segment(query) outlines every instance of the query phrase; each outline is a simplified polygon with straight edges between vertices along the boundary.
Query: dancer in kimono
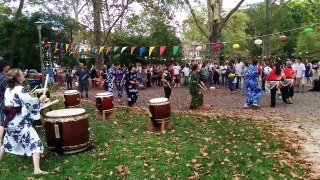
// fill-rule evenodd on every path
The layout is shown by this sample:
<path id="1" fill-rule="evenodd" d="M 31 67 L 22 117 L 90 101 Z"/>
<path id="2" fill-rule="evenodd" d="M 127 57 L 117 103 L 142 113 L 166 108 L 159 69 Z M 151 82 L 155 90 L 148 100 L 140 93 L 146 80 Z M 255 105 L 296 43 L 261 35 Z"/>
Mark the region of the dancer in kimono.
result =
<path id="1" fill-rule="evenodd" d="M 113 65 L 112 65 L 108 71 L 107 69 L 107 75 L 106 73 L 107 78 L 106 78 L 108 86 L 108 91 L 109 93 L 113 93 L 114 84 L 115 76 L 115 69 Z"/>
<path id="2" fill-rule="evenodd" d="M 294 82 L 295 72 L 292 67 L 292 65 L 290 61 L 287 61 L 286 64 L 286 68 L 283 70 L 284 72 L 285 79 L 282 79 L 281 83 L 282 87 L 281 90 L 282 94 L 282 98 L 285 103 L 289 104 L 293 104 L 293 100 L 292 99 L 294 95 Z"/>
<path id="3" fill-rule="evenodd" d="M 203 95 L 201 91 L 200 92 L 200 88 L 204 90 L 206 90 L 204 83 L 200 80 L 200 74 L 199 76 L 200 69 L 198 65 L 196 64 L 194 65 L 193 65 L 191 74 L 190 75 L 190 80 L 189 84 L 190 84 L 189 88 L 191 96 L 191 100 L 190 109 L 197 109 L 198 107 L 203 105 Z"/>
<path id="4" fill-rule="evenodd" d="M 8 62 L 4 61 L 5 60 L 0 60 L 0 147 L 2 144 L 2 142 L 5 129 L 4 130 L 3 124 L 5 117 L 5 116 L 3 112 L 4 104 L 4 96 L 7 84 L 6 81 L 6 74 L 9 70 L 10 66 L 9 68 Z"/>
<path id="5" fill-rule="evenodd" d="M 282 75 L 280 65 L 282 65 L 278 62 L 275 63 L 275 68 L 268 74 L 267 79 L 268 88 L 270 89 L 271 93 L 271 107 L 275 107 L 276 103 L 276 94 L 278 89 L 281 88 L 281 81 Z"/>
<path id="6" fill-rule="evenodd" d="M 261 98 L 262 92 L 261 88 L 259 84 L 259 78 L 257 66 L 257 61 L 254 60 L 246 69 L 245 67 L 244 76 L 244 86 L 246 97 L 246 103 L 244 107 L 244 108 L 253 107 L 259 107 L 259 105 L 258 104 Z"/>
<path id="7" fill-rule="evenodd" d="M 23 73 L 20 69 L 11 69 L 7 74 L 7 81 L 8 87 L 5 92 L 5 96 L 4 111 L 6 118 L 4 122 L 4 126 L 6 129 L 6 133 L 4 138 L 4 142 L 1 148 L 0 153 L 0 162 L 3 157 L 5 152 L 18 155 L 32 157 L 33 159 L 34 170 L 34 174 L 47 174 L 47 172 L 42 171 L 40 168 L 40 154 L 43 153 L 44 148 L 42 143 L 36 131 L 32 126 L 32 121 L 40 119 L 40 107 L 42 102 L 46 99 L 45 95 L 40 97 L 39 100 L 32 97 L 27 91 L 21 84 L 25 81 Z"/>
<path id="8" fill-rule="evenodd" d="M 128 71 L 126 75 L 125 76 L 125 86 L 127 94 L 128 101 L 128 105 L 129 107 L 133 107 L 134 103 L 136 103 L 138 97 L 138 93 L 137 72 L 136 74 L 135 69 L 131 64 L 128 68 Z"/>
<path id="9" fill-rule="evenodd" d="M 115 83 L 118 93 L 117 91 L 118 95 L 118 102 L 120 102 L 122 97 L 123 91 L 123 82 L 124 76 L 125 74 L 123 68 L 122 70 L 119 64 L 116 64 L 115 67 L 114 75 L 113 75 L 115 78 Z"/>
<path id="10" fill-rule="evenodd" d="M 171 83 L 172 83 L 172 79 L 171 75 L 172 65 L 170 65 L 172 64 L 168 65 L 166 71 L 165 69 L 162 75 L 162 80 L 164 88 L 165 97 L 168 99 L 170 99 L 171 94 L 172 90 Z"/>

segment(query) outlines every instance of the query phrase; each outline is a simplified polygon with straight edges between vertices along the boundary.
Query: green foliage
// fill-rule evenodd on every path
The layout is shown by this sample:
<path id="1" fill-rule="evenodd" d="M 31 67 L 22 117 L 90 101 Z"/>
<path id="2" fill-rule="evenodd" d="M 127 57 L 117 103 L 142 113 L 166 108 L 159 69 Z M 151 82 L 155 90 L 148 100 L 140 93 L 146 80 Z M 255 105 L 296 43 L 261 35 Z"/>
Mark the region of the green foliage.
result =
<path id="1" fill-rule="evenodd" d="M 19 19 L 17 24 L 13 24 L 13 23 L 10 17 L 13 10 L 0 3 L 0 12 L 3 16 L 0 16 L 0 56 L 4 56 L 6 59 L 7 53 L 7 48 L 10 42 L 9 38 L 11 34 L 11 30 L 13 26 L 18 26 L 18 32 L 17 37 L 18 41 L 14 52 L 15 56 L 13 65 L 14 67 L 31 68 L 35 68 L 40 70 L 39 44 L 38 35 L 38 31 L 36 27 L 35 22 L 40 20 L 48 22 L 42 28 L 41 35 L 42 33 L 42 41 L 61 42 L 65 42 L 70 43 L 71 34 L 71 30 L 76 31 L 80 29 L 79 25 L 69 18 L 62 17 L 58 15 L 52 14 L 37 13 L 33 13 L 29 15 L 24 15 Z"/>

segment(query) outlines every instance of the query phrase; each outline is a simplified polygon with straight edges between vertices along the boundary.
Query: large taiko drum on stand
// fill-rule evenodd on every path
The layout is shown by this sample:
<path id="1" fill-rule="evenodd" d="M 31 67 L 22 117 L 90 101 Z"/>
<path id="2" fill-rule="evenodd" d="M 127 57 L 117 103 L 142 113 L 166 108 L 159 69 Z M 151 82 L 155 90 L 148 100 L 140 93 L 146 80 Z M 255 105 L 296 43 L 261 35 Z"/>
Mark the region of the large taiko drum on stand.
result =
<path id="1" fill-rule="evenodd" d="M 46 114 L 44 126 L 46 139 L 47 144 L 49 149 L 56 152 L 60 154 L 71 154 L 84 151 L 89 148 L 90 144 L 91 144 L 90 140 L 89 127 L 88 117 L 85 110 L 80 108 L 73 108 L 69 109 L 64 109 L 51 111 Z"/>
<path id="2" fill-rule="evenodd" d="M 80 93 L 76 90 L 69 90 L 64 92 L 65 106 L 67 108 L 71 108 L 78 107 L 80 104 Z"/>
<path id="3" fill-rule="evenodd" d="M 35 91 L 33 92 L 35 96 L 35 97 L 40 98 L 43 94 L 44 89 L 42 88 L 40 89 L 33 90 Z M 47 88 L 46 93 L 47 98 L 50 98 L 50 93 L 48 89 Z"/>
<path id="4" fill-rule="evenodd" d="M 114 110 L 113 95 L 112 93 L 100 93 L 95 96 L 96 102 L 96 107 L 97 111 L 104 112 L 112 112 Z"/>
<path id="5" fill-rule="evenodd" d="M 149 108 L 150 112 L 151 120 L 155 125 L 162 123 L 163 121 L 166 122 L 171 120 L 171 114 L 170 101 L 166 98 L 154 98 L 156 99 L 151 99 L 149 102 Z"/>

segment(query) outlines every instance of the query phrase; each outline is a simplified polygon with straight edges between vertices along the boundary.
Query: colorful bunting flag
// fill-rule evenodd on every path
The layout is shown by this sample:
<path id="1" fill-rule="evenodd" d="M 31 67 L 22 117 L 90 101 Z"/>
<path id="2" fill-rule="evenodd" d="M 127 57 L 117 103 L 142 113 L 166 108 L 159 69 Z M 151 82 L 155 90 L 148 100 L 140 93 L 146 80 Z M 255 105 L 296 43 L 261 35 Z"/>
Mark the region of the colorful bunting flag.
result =
<path id="1" fill-rule="evenodd" d="M 144 51 L 145 51 L 145 47 L 141 46 L 143 47 L 140 47 L 140 55 L 141 57 Z"/>
<path id="2" fill-rule="evenodd" d="M 153 46 L 154 47 L 150 47 L 149 50 L 149 56 L 150 56 L 155 47 Z"/>
<path id="3" fill-rule="evenodd" d="M 160 56 L 162 56 L 162 54 L 163 54 L 167 47 L 168 46 L 160 46 Z"/>
<path id="4" fill-rule="evenodd" d="M 71 44 L 69 49 L 72 50 L 74 49 L 74 44 Z"/>
<path id="5" fill-rule="evenodd" d="M 98 46 L 94 45 L 91 50 L 91 53 L 95 53 L 97 49 L 97 47 Z"/>
<path id="6" fill-rule="evenodd" d="M 68 51 L 69 45 L 70 44 L 66 44 L 66 51 Z"/>
<path id="7" fill-rule="evenodd" d="M 75 48 L 75 50 L 78 50 L 79 49 L 79 45 L 76 45 Z"/>
<path id="8" fill-rule="evenodd" d="M 134 51 L 136 48 L 137 47 L 131 47 L 131 55 L 132 55 Z"/>
<path id="9" fill-rule="evenodd" d="M 106 54 L 108 54 L 112 47 L 113 46 L 108 46 L 106 50 Z"/>
<path id="10" fill-rule="evenodd" d="M 49 45 L 49 43 L 45 43 L 44 46 L 45 49 L 49 48 L 50 43 Z"/>
<path id="11" fill-rule="evenodd" d="M 115 46 L 113 50 L 115 53 L 119 48 L 119 46 Z"/>
<path id="12" fill-rule="evenodd" d="M 121 51 L 122 54 L 124 50 L 128 48 L 127 47 L 123 47 Z"/>
<path id="13" fill-rule="evenodd" d="M 64 43 L 61 43 L 60 45 L 60 49 L 63 49 Z"/>
<path id="14" fill-rule="evenodd" d="M 99 50 L 99 54 L 103 51 L 104 47 L 105 46 L 101 46 Z"/>
<path id="15" fill-rule="evenodd" d="M 55 47 L 54 54 L 57 50 L 58 52 L 58 42 L 57 44 L 56 42 Z"/>
<path id="16" fill-rule="evenodd" d="M 176 55 L 178 51 L 180 46 L 174 46 L 173 49 L 173 55 L 175 56 Z"/>

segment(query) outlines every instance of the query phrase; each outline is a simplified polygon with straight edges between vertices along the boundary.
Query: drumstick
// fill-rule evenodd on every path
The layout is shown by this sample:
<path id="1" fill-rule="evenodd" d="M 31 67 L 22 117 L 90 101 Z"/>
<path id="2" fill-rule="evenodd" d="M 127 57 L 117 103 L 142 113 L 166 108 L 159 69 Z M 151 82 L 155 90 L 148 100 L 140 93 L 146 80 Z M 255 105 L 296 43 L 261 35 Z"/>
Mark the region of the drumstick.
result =
<path id="1" fill-rule="evenodd" d="M 41 110 L 51 106 L 52 105 L 53 105 L 59 102 L 59 100 L 57 99 L 49 103 L 43 105 L 40 109 Z"/>
<path id="2" fill-rule="evenodd" d="M 48 82 L 49 74 L 47 74 L 46 77 L 45 84 L 44 85 L 43 96 L 46 95 L 47 84 Z"/>
<path id="3" fill-rule="evenodd" d="M 35 88 L 30 91 L 30 95 L 31 94 L 35 91 L 38 86 L 37 84 L 35 87 Z"/>

